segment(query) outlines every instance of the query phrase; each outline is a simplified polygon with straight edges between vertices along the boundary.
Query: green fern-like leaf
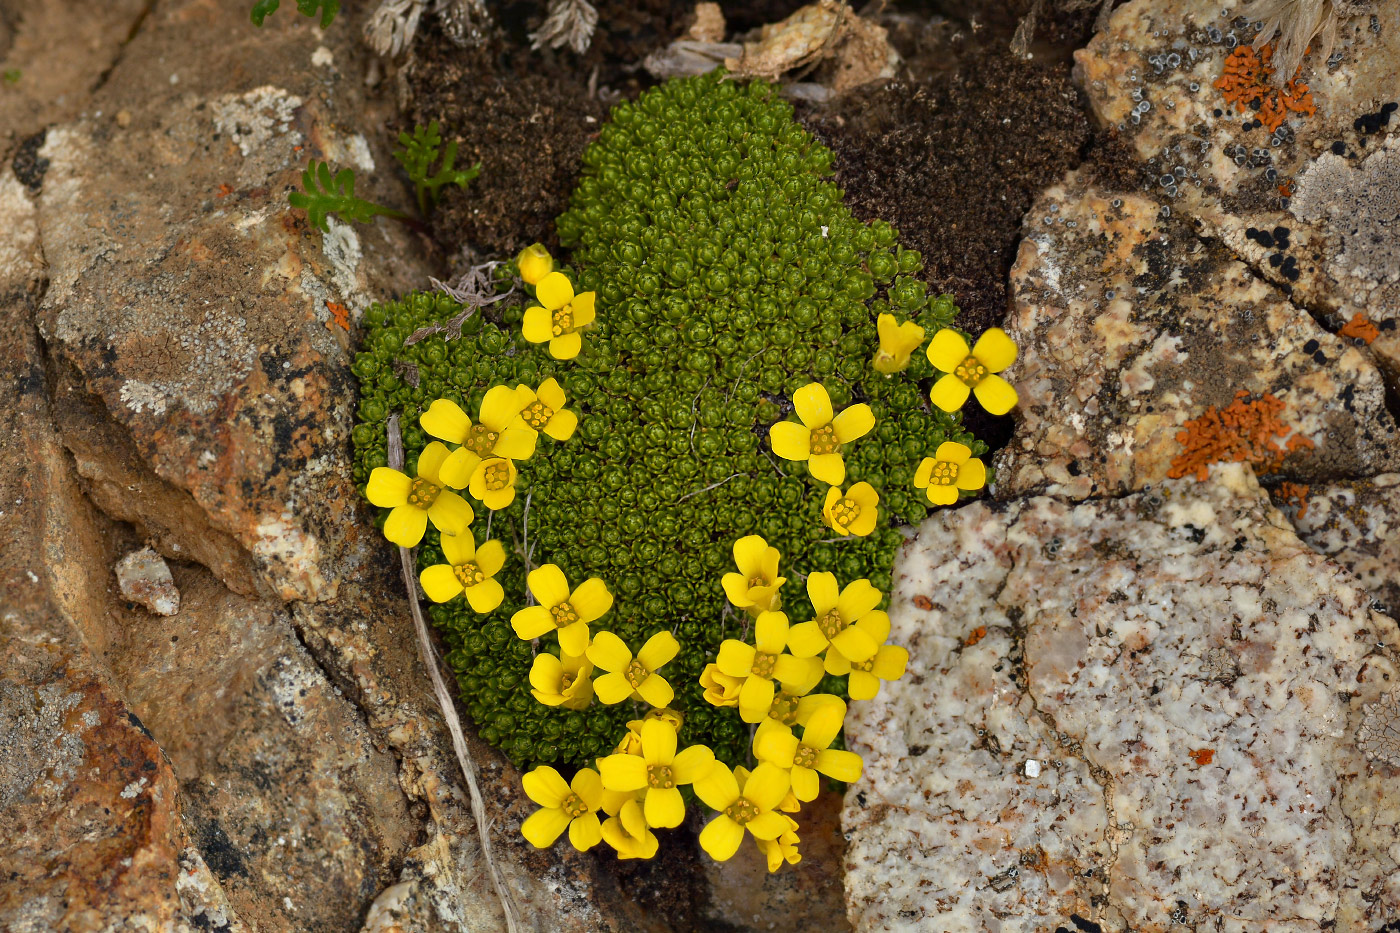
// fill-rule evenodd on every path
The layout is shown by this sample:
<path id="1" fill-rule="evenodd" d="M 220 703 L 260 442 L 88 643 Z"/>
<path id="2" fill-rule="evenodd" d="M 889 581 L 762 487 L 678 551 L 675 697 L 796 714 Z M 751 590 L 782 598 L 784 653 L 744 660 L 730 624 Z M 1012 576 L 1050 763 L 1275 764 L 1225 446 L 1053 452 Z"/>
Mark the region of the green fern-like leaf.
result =
<path id="1" fill-rule="evenodd" d="M 331 25 L 340 8 L 340 0 L 296 0 L 298 11 L 309 17 L 320 16 L 320 26 L 323 30 Z M 280 0 L 256 0 L 251 11 L 251 19 L 255 26 L 261 27 L 266 17 L 276 11 L 280 5 Z"/>
<path id="2" fill-rule="evenodd" d="M 327 215 L 334 214 L 344 221 L 356 223 L 368 223 L 376 216 L 403 217 L 402 212 L 356 197 L 354 193 L 355 180 L 353 171 L 347 168 L 333 174 L 328 163 L 313 161 L 303 173 L 302 182 L 304 191 L 289 194 L 288 199 L 290 206 L 307 211 L 308 222 L 324 232 L 329 232 Z"/>
<path id="3" fill-rule="evenodd" d="M 457 146 L 455 141 L 448 143 L 442 153 L 442 165 L 435 174 L 430 174 L 431 166 L 438 158 L 442 141 L 438 121 L 432 121 L 427 127 L 417 126 L 412 133 L 400 132 L 398 139 L 403 148 L 393 153 L 403 166 L 415 186 L 420 213 L 426 214 L 439 198 L 439 189 L 448 183 L 464 187 L 479 175 L 480 162 L 466 170 L 454 169 Z"/>

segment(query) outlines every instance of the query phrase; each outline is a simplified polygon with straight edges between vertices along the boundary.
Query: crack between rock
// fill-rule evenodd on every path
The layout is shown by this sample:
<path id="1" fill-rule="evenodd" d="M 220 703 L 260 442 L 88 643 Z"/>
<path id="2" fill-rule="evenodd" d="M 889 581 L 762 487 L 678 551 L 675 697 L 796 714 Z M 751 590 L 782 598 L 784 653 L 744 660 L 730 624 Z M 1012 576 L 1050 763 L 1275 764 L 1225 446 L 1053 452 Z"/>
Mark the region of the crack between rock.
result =
<path id="1" fill-rule="evenodd" d="M 123 61 L 127 48 L 137 35 L 156 5 L 157 0 L 148 0 L 133 21 L 126 36 L 119 45 L 117 53 L 107 68 L 103 70 L 89 90 L 88 95 L 94 95 L 104 87 L 119 64 Z"/>

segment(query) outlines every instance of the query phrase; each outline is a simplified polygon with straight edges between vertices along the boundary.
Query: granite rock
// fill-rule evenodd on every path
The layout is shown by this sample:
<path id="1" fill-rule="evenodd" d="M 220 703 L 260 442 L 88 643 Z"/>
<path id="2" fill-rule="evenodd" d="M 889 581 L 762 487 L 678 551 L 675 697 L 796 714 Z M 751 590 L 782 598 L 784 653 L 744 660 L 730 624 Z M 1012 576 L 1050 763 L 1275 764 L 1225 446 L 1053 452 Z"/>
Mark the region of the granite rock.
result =
<path id="1" fill-rule="evenodd" d="M 1280 472 L 1303 481 L 1380 473 L 1400 466 L 1400 433 L 1387 406 L 1384 380 L 1366 349 L 1330 333 L 1216 242 L 1200 239 L 1165 198 L 1118 190 L 1078 169 L 1044 193 L 1031 210 L 1012 274 L 1013 306 L 1005 326 L 1022 352 L 1009 374 L 1021 393 L 1019 418 L 1013 438 L 998 456 L 995 495 L 1006 498 L 1038 491 L 1075 498 L 1124 494 L 1181 473 L 1193 474 L 1206 462 L 1185 450 L 1179 436 L 1206 414 L 1277 399 L 1279 431 L 1262 439 L 1278 453 L 1254 459 L 1261 472 Z M 1257 446 L 1260 438 L 1240 436 L 1236 447 Z"/>
<path id="2" fill-rule="evenodd" d="M 172 616 L 180 610 L 180 595 L 168 566 L 158 553 L 148 547 L 127 554 L 118 561 L 115 568 L 119 589 L 124 597 L 143 606 L 152 613 L 163 616 Z"/>
<path id="3" fill-rule="evenodd" d="M 1392 855 L 1400 844 L 1399 769 L 1383 759 L 1368 760 L 1357 737 L 1370 708 L 1393 690 L 1400 672 L 1395 621 L 1371 610 L 1369 597 L 1347 574 L 1300 542 L 1243 464 L 1214 470 L 1206 482 L 1174 479 L 1119 498 L 1074 503 L 1050 496 L 972 505 L 931 516 L 899 557 L 891 609 L 893 639 L 911 650 L 909 673 L 868 704 L 854 704 L 847 743 L 866 756 L 865 776 L 848 791 L 843 822 L 851 838 L 846 883 L 848 910 L 856 929 L 981 930 L 1129 929 L 1143 933 L 1185 928 L 1239 931 L 1373 931 L 1400 916 L 1400 883 Z"/>

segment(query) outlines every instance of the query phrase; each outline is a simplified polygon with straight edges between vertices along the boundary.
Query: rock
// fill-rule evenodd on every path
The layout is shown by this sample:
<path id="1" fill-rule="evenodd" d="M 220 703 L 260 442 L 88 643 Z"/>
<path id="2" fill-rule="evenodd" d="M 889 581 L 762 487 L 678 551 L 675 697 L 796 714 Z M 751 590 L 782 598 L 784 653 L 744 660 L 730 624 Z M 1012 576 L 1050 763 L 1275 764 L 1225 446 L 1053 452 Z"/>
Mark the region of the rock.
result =
<path id="1" fill-rule="evenodd" d="M 1339 326 L 1359 313 L 1381 328 L 1381 338 L 1370 348 L 1400 374 L 1400 233 L 1392 222 L 1400 199 L 1400 159 L 1397 155 L 1396 73 L 1400 65 L 1400 31 L 1380 13 L 1342 19 L 1332 60 L 1321 61 L 1317 42 L 1296 79 L 1307 87 L 1310 103 L 1297 96 L 1300 111 L 1288 111 L 1280 132 L 1255 125 L 1259 112 L 1237 108 L 1216 85 L 1234 48 L 1251 44 L 1257 33 L 1241 16 L 1242 0 L 1136 0 L 1115 10 L 1106 29 L 1075 57 L 1093 111 L 1125 140 L 1154 187 L 1180 213 L 1189 215 L 1270 281 L 1291 292 L 1296 301 Z"/>
<path id="2" fill-rule="evenodd" d="M 1332 334 L 1217 244 L 1199 239 L 1163 199 L 1116 190 L 1082 169 L 1070 173 L 1032 206 L 1012 276 L 1013 307 L 1005 326 L 1022 353 L 1009 374 L 1021 393 L 1020 420 L 1010 444 L 998 455 L 995 494 L 1005 498 L 1039 491 L 1076 498 L 1123 494 L 1177 475 L 1197 475 L 1214 460 L 1249 459 L 1261 473 L 1284 473 L 1301 481 L 1378 473 L 1400 467 L 1400 434 L 1385 402 L 1385 384 L 1367 350 Z"/>
<path id="3" fill-rule="evenodd" d="M 1120 928 L 1149 933 L 1184 927 L 1256 931 L 1369 931 L 1400 912 L 1400 885 L 1389 854 L 1400 844 L 1400 814 L 1394 791 L 1400 772 L 1383 760 L 1368 761 L 1357 739 L 1368 709 L 1396 683 L 1398 628 L 1351 579 L 1297 540 L 1242 464 L 1213 470 L 1207 481 L 1171 480 L 1120 498 L 1075 503 L 1048 497 L 977 503 L 930 517 L 899 558 L 891 610 L 893 638 L 912 652 L 908 673 L 869 703 L 853 705 L 846 741 L 865 756 L 865 775 L 847 794 L 843 823 L 850 836 L 846 886 L 849 915 L 857 929 L 1011 930 Z"/>
<path id="4" fill-rule="evenodd" d="M 701 2 L 696 4 L 692 14 L 693 20 L 685 33 L 684 38 L 700 42 L 723 42 L 726 30 L 726 23 L 720 4 L 712 2 Z"/>
<path id="5" fill-rule="evenodd" d="M 173 616 L 179 611 L 180 597 L 169 568 L 159 554 L 148 547 L 128 554 L 117 563 L 115 571 L 119 587 L 124 597 L 143 606 L 152 613 L 163 616 Z"/>
<path id="6" fill-rule="evenodd" d="M 1363 480 L 1349 480 L 1274 490 L 1275 500 L 1305 543 L 1348 569 L 1375 599 L 1378 609 L 1393 616 L 1400 615 L 1400 474 L 1390 473 Z M 1293 493 L 1286 499 L 1280 496 L 1280 492 Z"/>

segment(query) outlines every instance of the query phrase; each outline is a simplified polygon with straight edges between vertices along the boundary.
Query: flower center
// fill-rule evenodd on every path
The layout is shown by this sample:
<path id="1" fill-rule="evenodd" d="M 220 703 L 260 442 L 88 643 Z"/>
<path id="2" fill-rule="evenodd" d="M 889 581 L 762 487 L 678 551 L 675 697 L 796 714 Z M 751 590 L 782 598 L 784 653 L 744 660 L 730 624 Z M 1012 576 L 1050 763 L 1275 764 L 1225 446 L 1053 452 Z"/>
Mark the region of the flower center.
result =
<path id="1" fill-rule="evenodd" d="M 827 424 L 811 430 L 810 451 L 812 455 L 823 455 L 837 452 L 841 445 L 833 424 Z"/>
<path id="2" fill-rule="evenodd" d="M 557 337 L 570 332 L 573 328 L 573 317 L 571 303 L 555 310 L 552 315 L 552 334 Z"/>
<path id="3" fill-rule="evenodd" d="M 483 457 L 492 452 L 499 436 L 497 432 L 493 431 L 485 425 L 478 423 L 472 425 L 462 444 L 476 454 Z"/>
<path id="4" fill-rule="evenodd" d="M 830 641 L 847 628 L 848 624 L 841 616 L 837 610 L 833 609 L 817 619 L 819 629 L 825 638 Z"/>
<path id="5" fill-rule="evenodd" d="M 766 679 L 772 678 L 777 658 L 775 654 L 760 651 L 755 654 L 751 667 L 751 673 L 755 676 Z"/>
<path id="6" fill-rule="evenodd" d="M 504 460 L 489 463 L 484 469 L 483 480 L 488 491 L 496 492 L 508 488 L 511 484 L 510 470 Z"/>
<path id="7" fill-rule="evenodd" d="M 579 615 L 569 602 L 565 601 L 550 608 L 551 615 L 557 628 L 561 629 L 578 621 Z"/>
<path id="8" fill-rule="evenodd" d="M 442 487 L 421 478 L 415 478 L 411 483 L 407 498 L 408 504 L 425 510 L 431 507 L 442 492 Z"/>
<path id="9" fill-rule="evenodd" d="M 959 465 L 946 461 L 937 461 L 933 467 L 929 480 L 929 484 L 935 486 L 946 486 L 955 484 L 959 471 Z"/>
<path id="10" fill-rule="evenodd" d="M 740 797 L 723 810 L 724 814 L 742 826 L 756 818 L 760 814 L 757 806 L 743 797 Z"/>
<path id="11" fill-rule="evenodd" d="M 525 408 L 522 412 L 522 418 L 532 429 L 539 431 L 544 429 L 555 414 L 555 410 L 541 402 L 537 400 Z"/>
<path id="12" fill-rule="evenodd" d="M 453 567 L 454 574 L 464 588 L 470 588 L 481 584 L 487 579 L 486 575 L 475 561 L 468 561 Z"/>
<path id="13" fill-rule="evenodd" d="M 574 674 L 565 672 L 561 676 L 561 683 L 560 692 L 563 693 L 567 692 L 571 687 L 576 679 L 576 675 Z"/>
<path id="14" fill-rule="evenodd" d="M 747 584 L 750 589 L 766 587 L 768 585 L 768 581 L 761 575 L 756 575 L 748 580 Z"/>
<path id="15" fill-rule="evenodd" d="M 799 744 L 793 759 L 794 767 L 815 768 L 818 755 L 818 751 L 811 747 L 803 744 Z"/>
<path id="16" fill-rule="evenodd" d="M 873 666 L 875 662 L 874 656 L 872 658 L 859 662 L 850 662 L 853 670 L 869 673 L 873 670 Z"/>
<path id="17" fill-rule="evenodd" d="M 799 698 L 785 691 L 780 690 L 775 694 L 768 713 L 769 717 L 787 726 L 795 726 L 797 719 L 797 707 Z"/>
<path id="18" fill-rule="evenodd" d="M 974 356 L 969 356 L 955 368 L 953 374 L 960 380 L 972 388 L 980 383 L 988 374 L 988 368 Z"/>
<path id="19" fill-rule="evenodd" d="M 625 670 L 624 675 L 629 685 L 636 689 L 650 676 L 651 671 L 646 667 L 637 659 L 633 659 Z"/>
<path id="20" fill-rule="evenodd" d="M 589 812 L 589 808 L 585 802 L 576 794 L 571 792 L 560 802 L 560 808 L 572 819 L 576 819 L 583 816 Z"/>
<path id="21" fill-rule="evenodd" d="M 832 516 L 836 524 L 846 526 L 854 522 L 861 514 L 861 506 L 849 497 L 842 497 L 832 506 Z"/>
<path id="22" fill-rule="evenodd" d="M 647 783 L 650 788 L 669 789 L 676 786 L 671 767 L 667 765 L 656 764 L 647 766 Z"/>

